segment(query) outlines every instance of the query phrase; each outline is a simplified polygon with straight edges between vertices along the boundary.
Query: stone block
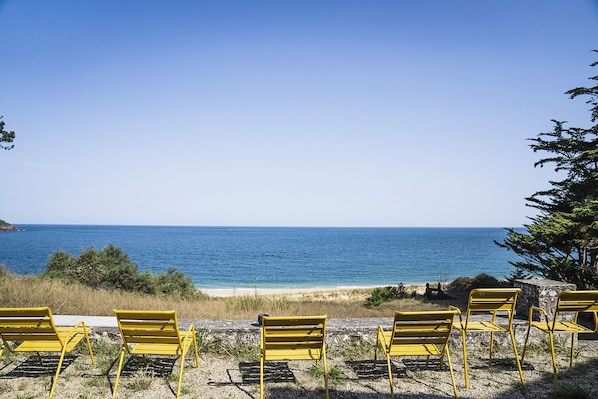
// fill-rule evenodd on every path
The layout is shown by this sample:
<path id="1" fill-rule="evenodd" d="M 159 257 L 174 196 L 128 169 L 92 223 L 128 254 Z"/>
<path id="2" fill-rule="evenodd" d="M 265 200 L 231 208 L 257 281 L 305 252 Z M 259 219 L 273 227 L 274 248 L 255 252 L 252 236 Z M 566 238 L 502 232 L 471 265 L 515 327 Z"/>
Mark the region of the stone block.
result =
<path id="1" fill-rule="evenodd" d="M 553 320 L 558 294 L 563 291 L 576 290 L 575 284 L 568 283 L 546 279 L 523 279 L 514 281 L 514 287 L 521 288 L 521 292 L 517 298 L 516 313 L 517 317 L 528 319 L 529 315 L 529 310 L 531 306 L 536 306 L 544 308 L 548 315 L 549 320 Z M 534 320 L 539 320 L 539 316 L 538 312 L 534 312 Z"/>

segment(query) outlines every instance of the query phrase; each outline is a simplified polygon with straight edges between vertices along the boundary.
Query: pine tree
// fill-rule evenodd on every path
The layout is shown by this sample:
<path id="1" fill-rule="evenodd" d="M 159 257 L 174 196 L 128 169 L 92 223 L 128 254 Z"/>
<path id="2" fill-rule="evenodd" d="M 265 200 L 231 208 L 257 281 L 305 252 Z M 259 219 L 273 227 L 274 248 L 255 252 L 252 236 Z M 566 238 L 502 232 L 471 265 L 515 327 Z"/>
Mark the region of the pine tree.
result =
<path id="1" fill-rule="evenodd" d="M 550 154 L 536 162 L 534 166 L 554 165 L 555 171 L 562 180 L 549 182 L 551 186 L 548 190 L 538 191 L 526 199 L 527 205 L 538 210 L 537 216 L 529 218 L 532 223 L 524 225 L 525 234 L 509 228 L 505 241 L 497 244 L 519 255 L 521 260 L 512 262 L 518 271 L 576 284 L 579 289 L 598 288 L 598 123 L 598 84 L 591 87 L 580 87 L 565 92 L 573 99 L 580 96 L 586 97 L 591 107 L 591 122 L 595 124 L 589 128 L 566 127 L 566 122 L 554 120 L 554 129 L 529 140 L 533 142 L 530 146 L 534 152 L 541 152 Z M 590 77 L 594 84 L 598 80 L 598 76 Z M 594 62 L 591 66 L 597 66 L 598 62 Z"/>

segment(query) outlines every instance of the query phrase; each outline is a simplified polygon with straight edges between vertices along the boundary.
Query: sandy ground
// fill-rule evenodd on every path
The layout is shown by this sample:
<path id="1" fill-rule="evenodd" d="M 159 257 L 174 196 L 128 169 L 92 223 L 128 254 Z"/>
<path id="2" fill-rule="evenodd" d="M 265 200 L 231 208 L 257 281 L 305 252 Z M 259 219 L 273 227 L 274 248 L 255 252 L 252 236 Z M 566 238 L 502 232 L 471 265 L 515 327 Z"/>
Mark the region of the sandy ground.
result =
<path id="1" fill-rule="evenodd" d="M 352 291 L 370 289 L 375 288 L 380 286 L 335 286 L 333 287 L 313 287 L 291 288 L 232 288 L 210 289 L 202 289 L 201 291 L 212 297 L 223 297 L 246 296 L 258 295 L 267 296 L 283 296 L 294 297 L 320 295 L 325 296 L 341 296 L 344 294 L 349 295 Z M 425 293 L 425 285 L 409 285 L 404 288 L 409 292 L 415 290 L 419 293 Z"/>
<path id="2" fill-rule="evenodd" d="M 550 398 L 554 390 L 549 353 L 539 350 L 529 352 L 524 367 L 525 389 L 521 385 L 510 348 L 499 348 L 492 367 L 488 366 L 487 350 L 470 352 L 470 388 L 465 390 L 462 358 L 460 348 L 451 348 L 459 397 L 473 399 L 489 399 Z M 194 368 L 190 357 L 185 363 L 181 398 L 230 399 L 259 399 L 259 362 L 255 359 L 246 360 L 235 355 L 222 353 L 218 355 L 200 354 L 200 368 Z M 373 364 L 373 354 L 366 353 L 350 360 L 337 351 L 330 350 L 327 363 L 331 370 L 330 387 L 330 399 L 380 399 L 389 397 L 390 390 L 384 361 Z M 86 352 L 67 358 L 66 367 L 59 377 L 55 398 L 111 398 L 117 366 L 118 344 L 115 352 L 96 352 L 96 364 L 92 365 Z M 0 359 L 0 397 L 10 399 L 47 398 L 57 357 L 44 356 L 44 365 L 39 365 L 37 357 L 24 354 L 16 356 L 5 356 Z M 147 369 L 139 358 L 133 358 L 127 362 L 120 382 L 117 398 L 175 398 L 179 363 L 162 358 L 153 360 Z M 428 370 L 424 362 L 415 358 L 393 359 L 393 372 L 396 397 L 434 399 L 454 397 L 448 369 L 438 370 L 438 361 L 432 361 Z M 314 375 L 311 362 L 289 362 L 267 363 L 266 376 L 266 398 L 324 398 L 322 375 Z M 561 385 L 569 387 L 578 385 L 592 392 L 587 398 L 597 397 L 598 362 L 592 358 L 598 353 L 598 341 L 579 341 L 575 368 L 568 369 L 567 353 L 561 352 L 558 359 Z M 578 398 L 587 396 L 568 396 Z"/>

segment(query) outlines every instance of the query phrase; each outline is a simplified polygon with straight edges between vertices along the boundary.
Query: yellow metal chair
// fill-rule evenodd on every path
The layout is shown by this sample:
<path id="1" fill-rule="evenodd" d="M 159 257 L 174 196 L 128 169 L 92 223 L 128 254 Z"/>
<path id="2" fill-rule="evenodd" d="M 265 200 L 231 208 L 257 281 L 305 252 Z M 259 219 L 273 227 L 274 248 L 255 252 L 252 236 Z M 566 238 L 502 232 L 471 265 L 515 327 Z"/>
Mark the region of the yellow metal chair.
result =
<path id="1" fill-rule="evenodd" d="M 185 358 L 192 345 L 195 353 L 195 366 L 199 367 L 198 349 L 195 328 L 192 324 L 186 332 L 179 330 L 176 311 L 146 311 L 114 310 L 123 342 L 113 394 L 115 398 L 124 360 L 125 352 L 131 355 L 141 355 L 147 363 L 146 355 L 169 356 L 175 356 L 180 357 L 180 365 L 176 397 L 178 398 L 180 394 Z"/>
<path id="2" fill-rule="evenodd" d="M 323 363 L 325 386 L 325 398 L 329 399 L 328 384 L 328 372 L 326 360 L 326 347 L 325 343 L 326 331 L 326 323 L 327 315 L 322 316 L 262 317 L 260 352 L 260 398 L 264 398 L 264 361 L 275 361 L 314 360 L 317 364 L 321 359 Z"/>
<path id="3" fill-rule="evenodd" d="M 380 325 L 378 328 L 374 359 L 374 364 L 376 364 L 379 349 L 385 354 L 387 363 L 391 394 L 394 397 L 390 356 L 426 356 L 426 366 L 430 356 L 439 356 L 441 366 L 445 355 L 448 362 L 455 398 L 458 396 L 448 344 L 448 340 L 451 332 L 456 311 L 455 310 L 443 311 L 395 312 L 392 331 L 385 332 Z"/>
<path id="4" fill-rule="evenodd" d="M 469 388 L 468 368 L 466 342 L 466 335 L 469 333 L 490 333 L 490 345 L 489 364 L 491 367 L 495 333 L 509 333 L 511 338 L 515 359 L 520 377 L 521 383 L 524 384 L 524 378 L 517 350 L 512 323 L 515 311 L 517 297 L 521 289 L 519 288 L 478 288 L 471 291 L 469 297 L 465 320 L 464 321 L 460 310 L 452 305 L 448 308 L 458 311 L 459 321 L 455 320 L 454 327 L 461 332 L 462 340 L 463 356 L 465 380 L 465 387 Z M 507 326 L 497 324 L 497 312 L 505 312 L 507 316 Z M 484 319 L 483 314 L 487 315 L 491 314 L 490 320 Z"/>
<path id="5" fill-rule="evenodd" d="M 39 308 L 0 308 L 0 335 L 2 342 L 0 350 L 1 357 L 5 348 L 11 352 L 36 352 L 41 364 L 42 358 L 39 352 L 60 352 L 60 357 L 51 387 L 49 398 L 53 397 L 59 375 L 65 355 L 73 350 L 82 339 L 86 340 L 92 364 L 95 362 L 88 334 L 90 330 L 82 320 L 72 327 L 56 327 L 51 311 L 47 306 Z M 9 345 L 12 341 L 14 346 Z"/>
<path id="6" fill-rule="evenodd" d="M 559 294 L 554 315 L 552 322 L 549 321 L 547 313 L 544 308 L 534 306 L 530 307 L 528 326 L 523 350 L 521 358 L 521 363 L 523 361 L 531 327 L 535 327 L 548 334 L 550 342 L 553 368 L 554 384 L 558 388 L 559 384 L 558 382 L 556 360 L 554 345 L 554 333 L 571 333 L 570 366 L 573 367 L 573 362 L 575 335 L 578 333 L 598 333 L 598 327 L 598 291 L 594 290 L 591 291 L 564 291 Z M 580 313 L 592 313 L 594 321 L 594 330 L 590 329 L 578 323 L 578 317 Z M 535 310 L 544 316 L 544 320 L 537 321 L 533 321 L 533 314 Z M 570 315 L 570 321 L 563 318 L 563 313 Z"/>

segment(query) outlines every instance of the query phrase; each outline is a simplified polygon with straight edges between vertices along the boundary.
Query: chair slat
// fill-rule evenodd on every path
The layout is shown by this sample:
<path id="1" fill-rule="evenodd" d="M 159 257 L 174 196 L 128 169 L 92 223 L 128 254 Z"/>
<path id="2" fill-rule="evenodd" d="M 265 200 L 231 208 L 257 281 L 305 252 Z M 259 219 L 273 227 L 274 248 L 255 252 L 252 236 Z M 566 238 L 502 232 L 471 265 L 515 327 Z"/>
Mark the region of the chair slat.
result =
<path id="1" fill-rule="evenodd" d="M 22 318 L 31 317 L 44 318 L 48 319 L 51 318 L 51 314 L 50 309 L 46 307 L 40 308 L 4 308 L 0 309 L 0 318 Z"/>

